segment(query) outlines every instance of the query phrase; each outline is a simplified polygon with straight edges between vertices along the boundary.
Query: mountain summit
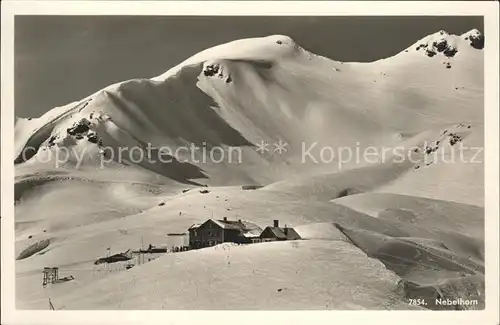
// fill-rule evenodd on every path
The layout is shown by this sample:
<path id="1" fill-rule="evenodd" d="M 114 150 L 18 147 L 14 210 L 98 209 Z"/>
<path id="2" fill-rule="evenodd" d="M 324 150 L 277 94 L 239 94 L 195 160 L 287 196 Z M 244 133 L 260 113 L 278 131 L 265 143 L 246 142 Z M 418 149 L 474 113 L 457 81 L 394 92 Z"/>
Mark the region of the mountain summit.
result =
<path id="1" fill-rule="evenodd" d="M 433 34 L 429 35 L 422 39 L 413 46 L 416 51 L 421 51 L 429 57 L 433 57 L 436 55 L 441 54 L 448 58 L 454 57 L 456 55 L 461 51 L 467 52 L 470 51 L 470 47 L 477 50 L 482 50 L 484 47 L 484 37 L 476 28 L 459 36 L 450 34 L 443 30 Z"/>

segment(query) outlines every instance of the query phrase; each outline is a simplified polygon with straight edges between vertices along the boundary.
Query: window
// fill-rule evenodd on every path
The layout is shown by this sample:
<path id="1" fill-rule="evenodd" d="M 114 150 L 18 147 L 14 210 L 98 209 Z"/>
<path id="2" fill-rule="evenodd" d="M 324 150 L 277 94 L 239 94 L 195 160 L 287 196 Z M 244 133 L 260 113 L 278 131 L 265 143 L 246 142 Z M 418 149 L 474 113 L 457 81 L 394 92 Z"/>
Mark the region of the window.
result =
<path id="1" fill-rule="evenodd" d="M 213 233 L 212 232 L 208 232 L 208 236 L 211 236 L 209 237 L 213 236 Z"/>
<path id="2" fill-rule="evenodd" d="M 197 233 L 196 229 L 195 231 L 194 229 L 194 235 L 195 237 L 198 236 Z"/>

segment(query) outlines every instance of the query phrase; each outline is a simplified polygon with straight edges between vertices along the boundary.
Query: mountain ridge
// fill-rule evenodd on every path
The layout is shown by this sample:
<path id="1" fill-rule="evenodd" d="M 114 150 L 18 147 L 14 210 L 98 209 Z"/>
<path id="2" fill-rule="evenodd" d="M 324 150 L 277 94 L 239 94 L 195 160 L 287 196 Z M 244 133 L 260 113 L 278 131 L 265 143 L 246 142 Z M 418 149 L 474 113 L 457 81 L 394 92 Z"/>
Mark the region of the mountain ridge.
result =
<path id="1" fill-rule="evenodd" d="M 81 107 L 90 104 L 90 107 L 95 106 L 90 101 L 103 93 L 108 94 L 117 93 L 118 95 L 122 94 L 124 88 L 132 88 L 126 85 L 146 83 L 153 88 L 157 87 L 168 80 L 174 80 L 176 75 L 185 69 L 192 71 L 200 68 L 189 67 L 190 63 L 196 66 L 202 66 L 204 77 L 200 71 L 200 77 L 195 78 L 196 72 L 190 77 L 185 78 L 181 76 L 181 84 L 186 86 L 186 82 L 196 83 L 198 89 L 205 87 L 202 91 L 207 94 L 213 99 L 219 96 L 218 101 L 227 100 L 227 95 L 225 99 L 220 97 L 221 92 L 229 91 L 233 92 L 238 90 L 231 90 L 231 86 L 237 87 L 238 79 L 227 81 L 231 78 L 231 74 L 236 74 L 243 69 L 247 69 L 241 74 L 245 78 L 254 78 L 248 83 L 253 87 L 260 86 L 261 83 L 264 88 L 262 88 L 263 93 L 267 87 L 277 85 L 276 91 L 281 91 L 280 88 L 286 91 L 281 97 L 286 98 L 288 89 L 296 87 L 307 89 L 299 84 L 295 85 L 287 85 L 286 80 L 287 76 L 280 78 L 281 76 L 276 77 L 274 71 L 281 72 L 279 69 L 281 63 L 272 61 L 278 58 L 288 58 L 286 62 L 289 62 L 290 57 L 301 56 L 300 64 L 306 65 L 309 61 L 313 60 L 318 65 L 311 68 L 331 69 L 332 75 L 320 76 L 320 80 L 312 79 L 310 81 L 316 83 L 323 78 L 327 82 L 343 74 L 341 69 L 357 69 L 356 63 L 350 67 L 348 63 L 342 63 L 317 56 L 306 51 L 296 44 L 291 38 L 280 35 L 275 35 L 259 39 L 245 39 L 232 42 L 211 48 L 201 52 L 193 56 L 177 66 L 169 70 L 160 76 L 149 79 L 134 79 L 110 85 L 78 102 L 80 106 L 79 107 L 69 104 L 58 109 L 62 109 L 67 115 L 85 109 Z M 246 51 L 248 47 L 252 47 L 256 43 L 262 44 L 260 48 L 254 49 L 254 52 L 261 53 L 263 48 L 267 49 L 270 47 L 274 49 L 273 51 L 267 51 L 265 55 L 259 58 L 254 55 L 246 54 L 247 57 L 252 57 L 251 61 L 244 61 L 240 56 L 237 60 L 221 58 L 219 54 L 222 50 L 221 49 L 237 47 L 236 54 L 226 53 L 226 57 L 238 57 L 238 51 Z M 294 105 L 286 101 L 271 103 L 271 106 L 281 108 L 279 114 L 284 114 L 283 118 L 290 120 L 290 116 L 295 115 L 289 111 Z M 367 80 L 360 80 L 356 77 L 352 85 L 340 83 L 341 87 L 353 87 L 362 85 Z M 196 105 L 208 107 L 216 107 L 218 103 L 210 103 L 211 99 L 201 100 L 201 105 L 197 104 Z M 346 117 L 350 119 L 358 119 L 357 115 L 366 113 L 366 111 L 358 113 L 347 113 Z M 22 161 L 19 157 L 22 145 L 16 145 L 16 162 Z M 207 73 L 208 69 L 215 69 L 216 67 L 219 75 L 214 78 L 213 74 Z M 312 94 L 303 96 L 298 94 L 294 101 L 300 101 L 300 97 L 307 97 L 316 96 L 319 94 Z M 307 72 L 300 67 L 295 66 L 294 68 L 307 77 Z M 52 112 L 49 112 L 45 115 L 48 121 L 44 124 L 50 124 L 51 116 Z M 213 84 L 221 79 L 229 88 L 217 84 Z M 256 101 L 256 95 L 253 95 L 246 100 L 248 101 Z M 135 118 L 140 116 L 140 110 L 135 109 Z M 299 106 L 306 107 L 312 102 L 305 102 Z M 235 117 L 233 114 L 233 119 L 249 118 L 245 116 Z M 139 118 L 144 123 L 151 123 L 147 119 Z M 266 78 L 271 78 L 270 83 L 261 82 L 262 80 L 267 81 Z M 242 122 L 233 120 L 232 123 L 236 125 Z M 198 90 L 194 89 L 191 94 L 197 94 Z M 219 112 L 230 114 L 230 112 L 225 112 L 219 108 Z M 370 84 L 370 86 L 366 85 L 364 87 L 373 87 L 376 85 Z M 41 123 L 43 126 L 45 118 L 43 116 Z M 382 63 L 387 62 L 387 59 L 379 61 Z M 240 45 L 247 43 L 246 48 Z M 345 114 L 346 110 L 337 113 Z M 256 137 L 253 135 L 254 141 L 250 140 L 249 142 L 254 142 Z M 266 59 L 270 60 L 269 62 L 261 61 Z M 269 102 L 263 104 L 269 107 Z M 468 35 L 474 32 L 462 34 Z M 258 113 L 265 113 L 265 111 L 261 111 Z M 215 52 L 215 56 L 210 52 Z M 246 114 L 251 114 L 248 110 Z M 285 50 L 280 49 L 284 46 Z M 230 93 L 229 96 L 235 96 Z M 240 125 L 235 128 L 239 129 Z M 198 59 L 201 55 L 202 59 Z M 232 66 L 231 70 L 228 66 Z M 90 111 L 87 107 L 86 111 Z M 306 69 L 311 69 L 307 66 Z M 191 71 L 186 74 L 191 74 Z M 99 111 L 95 108 L 94 111 Z M 368 64 L 361 64 L 365 66 Z M 242 92 L 245 94 L 246 90 Z M 320 103 L 319 106 L 324 105 Z M 377 62 L 376 60 L 372 65 Z M 347 80 L 348 83 L 352 82 Z"/>

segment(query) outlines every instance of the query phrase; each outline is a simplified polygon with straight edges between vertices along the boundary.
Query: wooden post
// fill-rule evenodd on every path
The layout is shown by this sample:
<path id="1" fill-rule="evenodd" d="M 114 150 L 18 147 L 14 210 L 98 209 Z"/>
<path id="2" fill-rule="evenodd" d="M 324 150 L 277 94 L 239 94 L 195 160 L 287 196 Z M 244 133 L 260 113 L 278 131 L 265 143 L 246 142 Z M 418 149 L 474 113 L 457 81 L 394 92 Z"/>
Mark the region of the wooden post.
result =
<path id="1" fill-rule="evenodd" d="M 51 301 L 50 297 L 48 298 L 49 300 L 49 306 L 51 310 L 55 311 L 55 309 Z"/>

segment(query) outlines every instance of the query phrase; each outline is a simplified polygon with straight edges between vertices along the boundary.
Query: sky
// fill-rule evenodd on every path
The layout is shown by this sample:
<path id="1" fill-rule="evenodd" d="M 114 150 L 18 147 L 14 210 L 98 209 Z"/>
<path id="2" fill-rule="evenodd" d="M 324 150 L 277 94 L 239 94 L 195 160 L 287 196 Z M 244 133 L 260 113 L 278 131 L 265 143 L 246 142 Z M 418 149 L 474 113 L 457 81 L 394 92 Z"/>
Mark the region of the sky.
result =
<path id="1" fill-rule="evenodd" d="M 483 18 L 470 16 L 438 17 L 427 16 L 415 17 L 345 17 L 326 16 L 322 17 L 222 16 L 61 16 L 15 16 L 15 115 L 22 117 L 37 117 L 51 109 L 83 98 L 108 85 L 121 81 L 136 78 L 150 78 L 161 74 L 201 50 L 236 39 L 281 34 L 290 36 L 301 46 L 312 52 L 335 60 L 346 61 L 368 62 L 394 55 L 427 35 L 443 29 L 451 33 L 460 34 L 475 28 L 483 32 Z"/>

